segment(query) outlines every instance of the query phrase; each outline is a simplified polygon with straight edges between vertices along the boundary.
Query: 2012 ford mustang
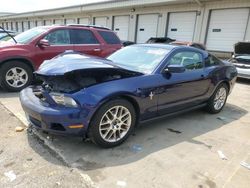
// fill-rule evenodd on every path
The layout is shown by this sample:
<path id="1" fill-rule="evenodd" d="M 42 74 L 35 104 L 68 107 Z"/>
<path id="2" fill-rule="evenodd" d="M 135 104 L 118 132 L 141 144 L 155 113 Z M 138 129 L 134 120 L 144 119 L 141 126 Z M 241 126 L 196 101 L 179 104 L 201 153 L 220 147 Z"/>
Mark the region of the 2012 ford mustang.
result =
<path id="1" fill-rule="evenodd" d="M 43 63 L 35 75 L 44 82 L 39 86 L 31 86 L 23 90 L 20 95 L 22 106 L 32 126 L 52 133 L 71 134 L 89 138 L 98 145 L 104 147 L 113 147 L 118 145 L 128 138 L 131 132 L 138 123 L 156 118 L 189 110 L 204 107 L 211 113 L 217 113 L 222 110 L 226 102 L 228 94 L 231 92 L 235 82 L 237 74 L 236 68 L 230 63 L 222 61 L 205 51 L 190 47 L 154 44 L 143 44 L 126 47 L 114 53 L 106 59 L 88 56 L 73 52 L 67 52 Z"/>

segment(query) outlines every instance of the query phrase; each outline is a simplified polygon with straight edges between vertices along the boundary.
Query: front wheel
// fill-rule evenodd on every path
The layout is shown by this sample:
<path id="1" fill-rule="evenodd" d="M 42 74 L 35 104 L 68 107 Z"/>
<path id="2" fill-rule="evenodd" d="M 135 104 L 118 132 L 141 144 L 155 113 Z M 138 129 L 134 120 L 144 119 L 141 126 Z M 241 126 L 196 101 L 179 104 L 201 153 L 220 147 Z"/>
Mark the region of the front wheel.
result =
<path id="1" fill-rule="evenodd" d="M 224 83 L 223 83 L 219 85 L 212 96 L 209 100 L 207 106 L 207 111 L 214 114 L 217 113 L 219 113 L 223 108 L 226 102 L 228 95 L 229 90 L 228 86 Z"/>
<path id="2" fill-rule="evenodd" d="M 16 61 L 11 61 L 7 62 L 0 67 L 0 86 L 4 89 L 8 91 L 16 92 L 21 90 L 26 87 L 31 83 L 33 78 L 33 74 L 31 68 L 27 65 L 22 62 Z"/>
<path id="3" fill-rule="evenodd" d="M 129 136 L 135 125 L 136 119 L 136 114 L 133 105 L 129 102 L 125 100 L 121 99 L 117 99 L 108 102 L 101 107 L 100 108 L 93 118 L 90 124 L 89 132 L 89 136 L 92 141 L 98 145 L 105 148 L 115 147 L 125 141 Z"/>

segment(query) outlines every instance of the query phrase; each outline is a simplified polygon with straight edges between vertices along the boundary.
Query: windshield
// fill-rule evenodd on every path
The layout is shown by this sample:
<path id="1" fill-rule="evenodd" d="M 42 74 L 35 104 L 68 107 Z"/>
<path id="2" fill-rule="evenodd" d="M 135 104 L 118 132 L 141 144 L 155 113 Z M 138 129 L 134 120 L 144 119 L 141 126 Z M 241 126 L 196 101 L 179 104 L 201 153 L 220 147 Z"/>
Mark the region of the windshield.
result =
<path id="1" fill-rule="evenodd" d="M 138 72 L 144 73 L 145 74 L 149 74 L 153 72 L 153 71 L 159 64 L 169 52 L 170 50 L 162 48 L 153 47 L 145 46 L 130 46 L 122 49 L 109 56 L 110 57 L 106 58 L 112 61 L 117 65 L 123 68 Z"/>
<path id="2" fill-rule="evenodd" d="M 26 44 L 32 40 L 34 38 L 47 31 L 48 28 L 42 27 L 38 27 L 31 29 L 24 32 L 14 37 L 17 42 L 17 43 Z M 11 41 L 12 41 L 12 39 L 8 40 Z"/>

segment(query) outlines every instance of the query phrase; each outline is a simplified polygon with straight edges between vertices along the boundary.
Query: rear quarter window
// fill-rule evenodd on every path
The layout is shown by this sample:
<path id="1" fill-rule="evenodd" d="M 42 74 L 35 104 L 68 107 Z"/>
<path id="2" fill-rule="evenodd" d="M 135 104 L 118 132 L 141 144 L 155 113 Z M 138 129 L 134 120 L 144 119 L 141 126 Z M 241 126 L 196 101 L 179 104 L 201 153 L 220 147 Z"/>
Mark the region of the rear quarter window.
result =
<path id="1" fill-rule="evenodd" d="M 119 38 L 112 32 L 104 31 L 98 31 L 98 32 L 107 44 L 121 44 L 121 42 Z"/>
<path id="2" fill-rule="evenodd" d="M 210 54 L 209 54 L 207 58 L 205 60 L 205 66 L 207 67 L 214 66 L 222 64 L 221 60 L 220 60 L 214 56 Z"/>

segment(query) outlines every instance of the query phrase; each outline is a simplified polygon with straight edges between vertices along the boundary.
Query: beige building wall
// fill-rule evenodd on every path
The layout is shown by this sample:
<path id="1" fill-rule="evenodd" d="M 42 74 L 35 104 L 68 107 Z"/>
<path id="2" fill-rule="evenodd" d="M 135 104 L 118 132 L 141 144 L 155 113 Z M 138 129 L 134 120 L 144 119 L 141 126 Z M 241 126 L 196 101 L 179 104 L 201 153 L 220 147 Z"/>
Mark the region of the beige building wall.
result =
<path id="1" fill-rule="evenodd" d="M 209 18 L 211 10 L 217 9 L 221 9 L 250 7 L 250 0 L 235 0 L 201 1 L 201 4 L 196 3 L 196 1 L 188 1 L 188 2 L 181 0 L 167 0 L 163 2 L 163 0 L 132 0 L 130 1 L 114 1 L 110 3 L 102 3 L 88 6 L 84 7 L 72 7 L 61 9 L 47 10 L 28 13 L 19 14 L 2 17 L 0 17 L 0 24 L 5 26 L 6 22 L 13 22 L 14 29 L 17 21 L 20 28 L 21 23 L 25 21 L 31 21 L 35 23 L 39 20 L 43 20 L 43 24 L 47 20 L 51 20 L 51 23 L 54 23 L 54 20 L 60 19 L 67 20 L 71 19 L 80 20 L 80 18 L 89 18 L 89 24 L 92 24 L 95 17 L 107 17 L 107 27 L 112 28 L 113 20 L 114 16 L 125 15 L 129 15 L 129 21 L 130 25 L 129 30 L 129 40 L 134 41 L 136 37 L 136 29 L 137 19 L 138 15 L 143 14 L 159 14 L 159 21 L 157 31 L 157 37 L 165 37 L 168 24 L 169 14 L 172 12 L 177 12 L 196 11 L 197 13 L 196 23 L 194 33 L 194 41 L 204 43 L 206 42 L 207 31 L 209 22 Z M 244 38 L 250 40 L 250 20 L 249 20 L 246 34 Z M 30 25 L 35 26 L 35 24 Z"/>

